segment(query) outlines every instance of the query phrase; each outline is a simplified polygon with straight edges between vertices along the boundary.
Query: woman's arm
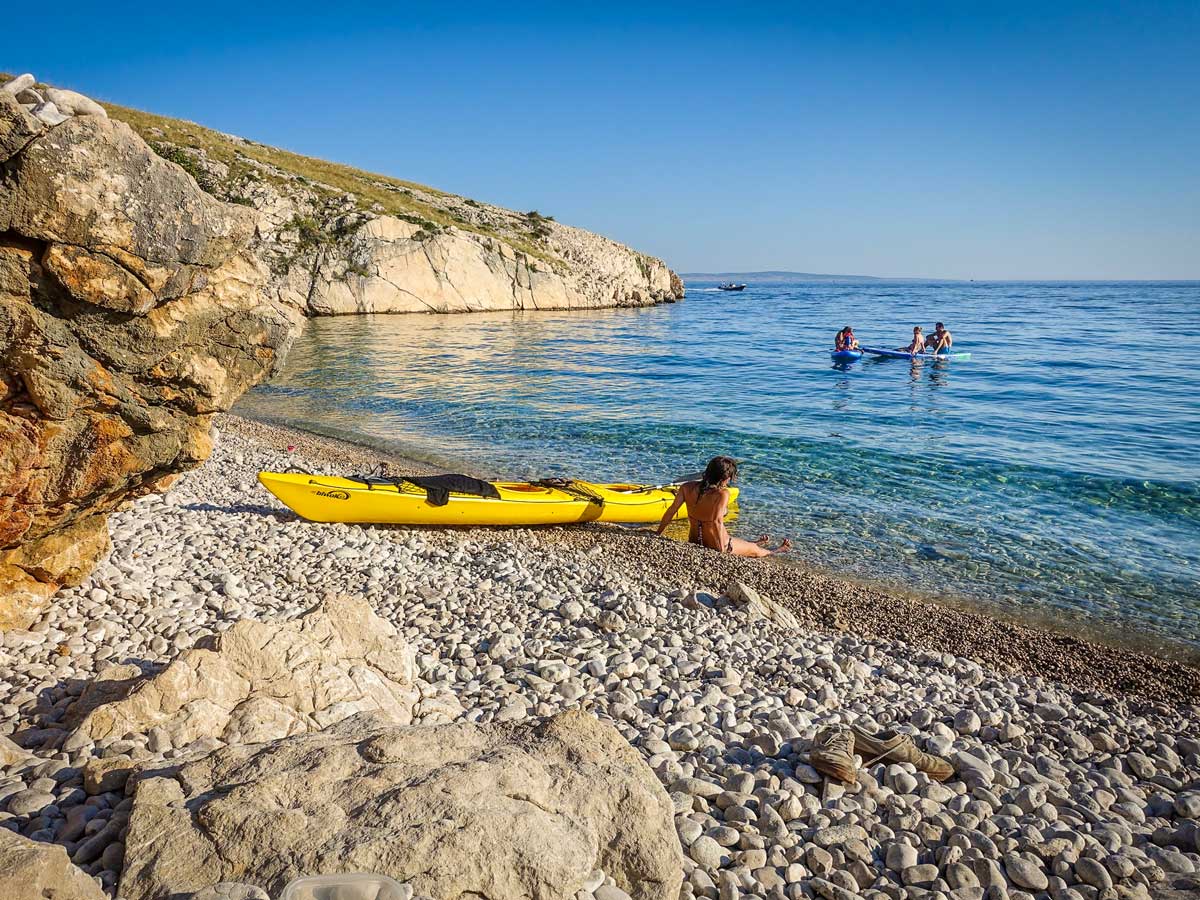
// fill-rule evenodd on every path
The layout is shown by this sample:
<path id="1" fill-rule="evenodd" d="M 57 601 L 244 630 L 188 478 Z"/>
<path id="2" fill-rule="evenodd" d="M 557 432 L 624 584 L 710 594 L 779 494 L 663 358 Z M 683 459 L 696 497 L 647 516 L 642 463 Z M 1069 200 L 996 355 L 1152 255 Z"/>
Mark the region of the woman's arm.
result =
<path id="1" fill-rule="evenodd" d="M 662 535 L 665 530 L 673 519 L 679 509 L 685 501 L 683 487 L 680 486 L 670 507 L 664 514 L 656 530 L 657 535 Z"/>
<path id="2" fill-rule="evenodd" d="M 720 553 L 725 553 L 730 542 L 727 530 L 724 523 L 727 514 L 730 494 L 728 489 L 722 489 L 720 503 L 717 510 L 717 521 L 719 524 L 719 531 L 721 538 L 721 545 L 717 548 Z"/>

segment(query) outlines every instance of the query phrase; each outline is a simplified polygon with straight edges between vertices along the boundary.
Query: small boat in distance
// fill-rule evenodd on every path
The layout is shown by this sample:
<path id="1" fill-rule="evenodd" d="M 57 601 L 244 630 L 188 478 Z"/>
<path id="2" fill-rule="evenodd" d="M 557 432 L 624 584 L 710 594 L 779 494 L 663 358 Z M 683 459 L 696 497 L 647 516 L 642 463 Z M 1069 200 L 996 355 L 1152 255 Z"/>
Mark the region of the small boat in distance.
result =
<path id="1" fill-rule="evenodd" d="M 737 284 L 730 282 L 718 285 L 718 289 L 724 291 L 743 291 L 747 285 L 743 283 Z"/>

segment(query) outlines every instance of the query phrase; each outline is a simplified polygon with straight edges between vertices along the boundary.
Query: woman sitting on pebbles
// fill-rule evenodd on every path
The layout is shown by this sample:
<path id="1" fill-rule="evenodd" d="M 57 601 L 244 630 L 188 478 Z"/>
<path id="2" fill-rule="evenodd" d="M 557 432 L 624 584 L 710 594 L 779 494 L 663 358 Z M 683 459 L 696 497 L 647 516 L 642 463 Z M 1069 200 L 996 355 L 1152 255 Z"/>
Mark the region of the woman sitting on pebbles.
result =
<path id="1" fill-rule="evenodd" d="M 685 482 L 677 492 L 674 501 L 661 520 L 656 532 L 660 536 L 674 518 L 680 506 L 686 504 L 689 524 L 689 542 L 720 552 L 738 556 L 759 558 L 769 556 L 776 552 L 785 552 L 791 548 L 791 542 L 785 539 L 777 550 L 773 551 L 764 546 L 771 538 L 765 534 L 754 543 L 730 536 L 724 523 L 729 501 L 729 485 L 737 474 L 737 462 L 728 456 L 717 456 L 710 460 L 700 481 Z"/>

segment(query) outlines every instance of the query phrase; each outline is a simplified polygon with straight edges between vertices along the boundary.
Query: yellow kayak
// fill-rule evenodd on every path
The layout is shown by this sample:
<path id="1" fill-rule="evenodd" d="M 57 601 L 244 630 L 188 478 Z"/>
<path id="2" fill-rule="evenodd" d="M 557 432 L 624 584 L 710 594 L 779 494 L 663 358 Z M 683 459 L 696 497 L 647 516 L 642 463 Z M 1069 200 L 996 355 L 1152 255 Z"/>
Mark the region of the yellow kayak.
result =
<path id="1" fill-rule="evenodd" d="M 258 481 L 285 505 L 304 518 L 319 522 L 468 526 L 487 525 L 521 526 L 591 522 L 630 523 L 658 523 L 673 501 L 678 486 L 651 486 L 627 484 L 597 484 L 579 481 L 564 482 L 561 486 L 532 483 L 493 482 L 499 499 L 452 492 L 444 506 L 431 504 L 424 489 L 400 480 L 398 484 L 298 473 L 263 472 L 258 473 Z M 738 488 L 730 488 L 731 500 L 736 500 Z M 676 517 L 685 517 L 682 506 Z"/>

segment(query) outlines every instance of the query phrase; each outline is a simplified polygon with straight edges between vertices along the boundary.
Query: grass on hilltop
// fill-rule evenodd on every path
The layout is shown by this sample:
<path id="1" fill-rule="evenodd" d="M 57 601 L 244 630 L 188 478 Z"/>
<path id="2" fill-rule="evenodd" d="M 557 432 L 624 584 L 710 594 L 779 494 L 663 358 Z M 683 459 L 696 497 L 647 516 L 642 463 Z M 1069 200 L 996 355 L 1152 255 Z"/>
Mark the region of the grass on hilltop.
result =
<path id="1" fill-rule="evenodd" d="M 308 186 L 320 191 L 323 185 L 358 198 L 360 207 L 366 210 L 377 204 L 387 213 L 422 226 L 428 232 L 435 233 L 443 228 L 454 227 L 501 240 L 527 254 L 548 261 L 553 261 L 545 250 L 510 234 L 499 234 L 458 217 L 413 195 L 414 190 L 437 197 L 454 197 L 449 193 L 413 182 L 372 173 L 250 141 L 239 142 L 222 133 L 191 122 L 153 114 L 113 104 L 103 103 L 110 116 L 129 125 L 150 143 L 163 142 L 204 151 L 208 157 L 230 166 L 231 175 L 247 168 L 238 155 L 272 166 L 304 181 Z M 258 170 L 253 170 L 260 177 L 271 178 Z"/>
<path id="2" fill-rule="evenodd" d="M 361 209 L 370 210 L 377 204 L 386 213 L 419 225 L 425 234 L 432 235 L 445 228 L 453 227 L 502 241 L 517 250 L 553 265 L 561 261 L 533 241 L 545 239 L 548 233 L 542 226 L 547 219 L 539 215 L 531 231 L 531 241 L 516 233 L 500 233 L 473 223 L 414 195 L 418 191 L 430 196 L 457 199 L 456 195 L 413 182 L 381 175 L 272 147 L 251 140 L 239 141 L 225 134 L 194 123 L 108 103 L 101 103 L 112 118 L 128 124 L 161 155 L 183 166 L 207 190 L 212 190 L 198 174 L 199 168 L 184 154 L 172 153 L 163 143 L 201 150 L 211 159 L 229 166 L 232 179 L 243 176 L 286 184 L 287 179 L 274 179 L 268 174 L 246 164 L 238 157 L 245 157 L 286 172 L 320 193 L 329 193 L 328 188 L 339 194 L 354 194 Z M 14 77 L 0 72 L 0 85 Z M 469 205 L 480 206 L 476 201 L 462 200 Z"/>

